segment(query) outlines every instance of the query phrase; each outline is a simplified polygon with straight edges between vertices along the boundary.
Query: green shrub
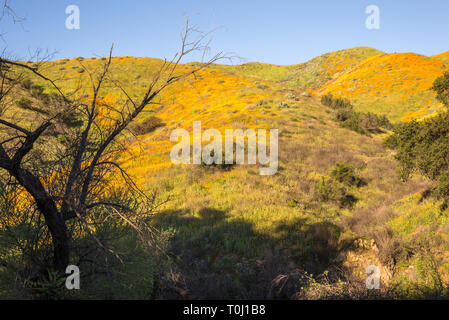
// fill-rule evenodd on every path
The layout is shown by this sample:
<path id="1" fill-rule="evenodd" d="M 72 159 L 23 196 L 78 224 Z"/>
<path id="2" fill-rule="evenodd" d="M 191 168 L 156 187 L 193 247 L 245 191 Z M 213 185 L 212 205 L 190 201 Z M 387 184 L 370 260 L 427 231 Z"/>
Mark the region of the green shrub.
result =
<path id="1" fill-rule="evenodd" d="M 363 185 L 364 183 L 363 179 L 362 179 L 358 176 L 357 175 L 353 166 L 352 165 L 348 165 L 341 163 L 337 163 L 335 168 L 333 169 L 331 173 L 331 177 L 347 186 L 354 186 L 359 187 Z"/>
<path id="2" fill-rule="evenodd" d="M 437 99 L 442 103 L 447 106 L 449 105 L 449 71 L 448 71 L 444 73 L 444 75 L 440 77 L 435 80 L 432 89 L 436 92 L 437 96 Z"/>
<path id="3" fill-rule="evenodd" d="M 439 196 L 444 197 L 448 197 L 449 199 L 449 171 L 445 171 L 439 178 L 438 182 L 437 191 Z"/>
<path id="4" fill-rule="evenodd" d="M 394 127 L 392 125 L 385 115 L 378 115 L 371 113 L 356 112 L 353 106 L 349 100 L 340 98 L 335 98 L 330 94 L 322 96 L 321 101 L 322 104 L 336 110 L 336 119 L 342 127 L 346 128 L 364 135 L 369 135 L 372 133 L 382 133 L 384 129 L 390 130 Z"/>
<path id="5" fill-rule="evenodd" d="M 402 123 L 394 130 L 394 134 L 390 136 L 385 140 L 385 144 L 389 147 L 397 150 L 395 158 L 399 161 L 401 177 L 405 180 L 414 172 L 422 174 L 432 180 L 437 180 L 442 173 L 449 169 L 449 163 L 447 159 L 449 159 L 449 115 L 447 112 L 423 121 L 413 121 L 409 123 Z"/>
<path id="6" fill-rule="evenodd" d="M 440 209 L 443 211 L 447 209 L 449 205 L 449 170 L 442 173 L 439 178 L 438 181 L 437 185 L 435 189 L 435 193 L 437 197 L 444 200 L 443 204 L 442 204 Z"/>
<path id="7" fill-rule="evenodd" d="M 366 184 L 357 174 L 353 166 L 341 163 L 337 163 L 330 174 L 330 178 L 323 177 L 320 181 L 315 184 L 313 197 L 316 201 L 323 202 L 332 202 L 337 204 L 342 208 L 351 208 L 358 200 L 350 191 L 350 187 L 357 187 L 357 188 Z"/>
<path id="8" fill-rule="evenodd" d="M 337 181 L 333 179 L 326 179 L 322 177 L 321 181 L 317 182 L 314 189 L 314 199 L 320 202 L 333 202 L 337 204 L 343 208 L 351 207 L 357 202 L 357 198 L 348 191 L 346 187 Z"/>
<path id="9" fill-rule="evenodd" d="M 334 109 L 344 109 L 348 108 L 352 109 L 352 106 L 349 100 L 340 98 L 334 98 L 332 94 L 326 94 L 328 95 L 323 95 L 321 99 L 321 103 L 326 106 L 330 107 Z"/>
<path id="10" fill-rule="evenodd" d="M 68 298 L 70 291 L 65 288 L 65 277 L 59 273 L 54 271 L 48 271 L 48 279 L 44 279 L 36 281 L 30 283 L 33 292 L 33 296 L 38 299 L 47 300 L 62 300 Z"/>
<path id="11" fill-rule="evenodd" d="M 284 102 L 279 102 L 278 107 L 279 109 L 286 108 L 290 108 L 289 104 L 288 104 Z"/>
<path id="12" fill-rule="evenodd" d="M 31 91 L 31 95 L 36 98 L 40 98 L 45 96 L 44 91 L 44 87 L 40 85 L 34 84 L 33 84 L 30 89 Z"/>
<path id="13" fill-rule="evenodd" d="M 223 149 L 221 157 L 221 163 L 217 164 L 214 162 L 210 164 L 206 164 L 202 159 L 201 166 L 207 168 L 207 167 L 211 167 L 219 169 L 224 171 L 228 171 L 232 169 L 235 165 L 235 161 L 232 162 L 234 163 L 228 164 L 225 161 L 225 152 Z M 211 157 L 215 157 L 215 152 L 212 150 L 210 154 Z M 234 161 L 235 159 L 235 146 L 236 144 L 234 142 Z"/>
<path id="14" fill-rule="evenodd" d="M 449 199 L 449 113 L 446 111 L 434 117 L 420 121 L 415 120 L 408 123 L 402 123 L 394 128 L 394 133 L 385 140 L 385 145 L 396 150 L 395 158 L 399 161 L 399 172 L 400 176 L 403 180 L 407 180 L 412 174 L 416 172 L 430 179 L 438 182 L 433 192 L 438 198 L 442 198 L 444 202 L 442 209 L 446 209 Z M 433 87 L 437 94 L 437 99 L 448 107 L 449 101 L 449 72 L 446 72 L 443 76 L 435 80 Z"/>

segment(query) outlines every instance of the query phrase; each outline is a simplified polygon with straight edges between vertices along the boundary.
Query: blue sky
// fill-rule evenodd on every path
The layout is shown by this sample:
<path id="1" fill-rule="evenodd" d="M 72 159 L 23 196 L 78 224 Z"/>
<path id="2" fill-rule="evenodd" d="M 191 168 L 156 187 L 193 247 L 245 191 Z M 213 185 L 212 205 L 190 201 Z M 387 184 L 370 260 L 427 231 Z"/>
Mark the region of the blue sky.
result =
<path id="1" fill-rule="evenodd" d="M 13 24 L 11 20 L 2 20 L 0 26 L 4 38 L 1 47 L 6 47 L 9 54 L 24 58 L 39 48 L 55 52 L 55 58 L 82 56 L 86 57 L 106 55 L 111 44 L 115 46 L 114 55 L 150 56 L 160 58 L 170 58 L 179 48 L 179 34 L 187 16 L 200 29 L 206 31 L 217 28 L 212 45 L 213 52 L 219 51 L 232 52 L 246 60 L 237 62 L 255 61 L 282 64 L 300 63 L 323 53 L 358 46 L 369 46 L 388 52 L 414 52 L 426 55 L 433 55 L 449 50 L 449 1 L 445 0 L 309 0 L 224 0 L 220 1 L 210 0 L 131 0 L 127 1 L 105 0 L 10 0 L 12 6 L 18 14 L 26 18 L 22 24 Z M 66 6 L 74 4 L 80 8 L 80 30 L 69 30 L 65 28 Z M 365 26 L 366 15 L 365 8 L 369 5 L 377 5 L 380 9 L 380 30 L 368 30 Z"/>

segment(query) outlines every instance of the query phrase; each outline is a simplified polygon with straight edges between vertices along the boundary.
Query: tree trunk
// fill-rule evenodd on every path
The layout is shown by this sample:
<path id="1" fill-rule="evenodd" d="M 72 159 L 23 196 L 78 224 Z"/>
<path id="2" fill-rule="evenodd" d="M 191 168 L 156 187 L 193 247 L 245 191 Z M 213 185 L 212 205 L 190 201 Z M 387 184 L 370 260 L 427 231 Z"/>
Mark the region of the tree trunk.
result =
<path id="1" fill-rule="evenodd" d="M 48 194 L 40 181 L 40 179 L 28 171 L 23 169 L 17 169 L 12 172 L 14 176 L 25 189 L 29 192 L 36 202 L 39 211 L 44 217 L 50 233 L 52 237 L 53 249 L 53 267 L 59 271 L 64 272 L 69 263 L 70 248 L 69 245 L 69 238 L 67 232 L 67 227 L 64 218 L 60 214 L 54 201 Z"/>
<path id="2" fill-rule="evenodd" d="M 62 219 L 58 219 L 56 226 L 49 230 L 52 236 L 53 248 L 53 267 L 59 271 L 64 272 L 69 264 L 69 254 L 70 256 L 69 239 L 67 233 L 67 228 L 65 223 Z"/>

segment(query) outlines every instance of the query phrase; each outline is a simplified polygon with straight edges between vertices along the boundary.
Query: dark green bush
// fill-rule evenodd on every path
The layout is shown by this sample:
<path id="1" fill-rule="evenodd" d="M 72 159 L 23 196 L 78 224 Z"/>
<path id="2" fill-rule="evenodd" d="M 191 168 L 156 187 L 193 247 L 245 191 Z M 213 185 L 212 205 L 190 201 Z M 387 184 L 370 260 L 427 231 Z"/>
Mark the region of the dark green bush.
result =
<path id="1" fill-rule="evenodd" d="M 442 103 L 447 106 L 449 105 L 449 71 L 446 71 L 443 76 L 440 77 L 435 80 L 432 88 L 437 94 L 437 99 Z"/>
<path id="2" fill-rule="evenodd" d="M 201 166 L 204 167 L 212 167 L 217 168 L 224 171 L 228 171 L 232 169 L 235 165 L 236 161 L 236 157 L 237 143 L 233 141 L 233 163 L 229 164 L 226 163 L 225 151 L 223 148 L 221 158 L 221 163 L 219 164 L 214 163 L 208 164 L 204 163 L 204 161 L 201 162 Z M 215 156 L 215 153 L 212 149 L 212 151 L 210 154 L 211 158 Z"/>
<path id="3" fill-rule="evenodd" d="M 385 144 L 389 147 L 397 150 L 395 158 L 399 161 L 401 178 L 405 180 L 414 172 L 422 174 L 432 180 L 436 180 L 445 171 L 449 169 L 449 115 L 447 112 L 421 122 L 415 121 L 398 125 L 393 134 L 386 139 Z"/>
<path id="4" fill-rule="evenodd" d="M 396 150 L 395 158 L 399 161 L 399 172 L 400 176 L 403 180 L 407 180 L 411 175 L 416 172 L 423 175 L 432 180 L 438 181 L 433 193 L 436 197 L 444 199 L 444 203 L 442 209 L 446 209 L 449 199 L 449 113 L 446 111 L 434 117 L 420 121 L 415 120 L 408 123 L 403 123 L 395 127 L 394 133 L 385 140 L 385 145 Z M 437 94 L 437 99 L 448 107 L 449 101 L 449 72 L 446 72 L 443 76 L 435 80 L 433 87 Z"/>
<path id="5" fill-rule="evenodd" d="M 436 192 L 439 197 L 445 198 L 449 198 L 449 171 L 445 171 L 439 178 L 438 180 L 438 184 L 436 188 Z"/>
<path id="6" fill-rule="evenodd" d="M 357 201 L 357 199 L 355 196 L 348 192 L 347 188 L 344 185 L 333 179 L 326 179 L 322 177 L 321 181 L 317 182 L 314 189 L 314 199 L 320 202 L 333 202 L 337 204 L 342 208 L 352 207 Z"/>
<path id="7" fill-rule="evenodd" d="M 223 151 L 222 154 L 221 159 L 221 163 L 219 164 L 217 164 L 214 162 L 210 164 L 206 164 L 203 160 L 201 163 L 201 166 L 207 168 L 207 167 L 211 167 L 219 169 L 224 171 L 228 171 L 232 169 L 235 165 L 235 161 L 231 164 L 227 164 L 225 161 L 225 151 Z M 215 156 L 215 153 L 212 149 L 212 151 L 210 154 L 211 158 Z"/>
<path id="8" fill-rule="evenodd" d="M 335 168 L 333 169 L 331 173 L 331 177 L 347 186 L 354 186 L 359 187 L 363 185 L 364 183 L 363 179 L 362 179 L 358 176 L 357 175 L 353 166 L 352 165 L 348 165 L 341 163 L 337 163 Z"/>
<path id="9" fill-rule="evenodd" d="M 62 123 L 66 126 L 70 128 L 74 128 L 81 127 L 83 124 L 83 122 L 81 118 L 68 114 L 70 115 L 64 116 L 62 116 Z"/>
<path id="10" fill-rule="evenodd" d="M 449 170 L 444 172 L 440 175 L 437 185 L 435 188 L 435 194 L 439 199 L 443 199 L 443 203 L 440 208 L 442 211 L 446 210 L 449 206 Z"/>
<path id="11" fill-rule="evenodd" d="M 337 163 L 335 167 L 330 174 L 330 178 L 323 177 L 320 181 L 315 184 L 314 193 L 314 200 L 321 202 L 332 202 L 337 204 L 342 208 L 351 208 L 359 200 L 350 192 L 350 188 L 354 187 L 358 188 L 366 184 L 363 179 L 358 176 L 353 166 L 341 163 Z"/>
<path id="12" fill-rule="evenodd" d="M 35 84 L 33 84 L 30 89 L 31 93 L 31 96 L 37 99 L 39 99 L 45 102 L 48 102 L 50 97 L 49 95 L 44 92 L 44 90 L 45 90 L 43 86 Z"/>
<path id="13" fill-rule="evenodd" d="M 350 101 L 346 99 L 340 98 L 334 98 L 332 94 L 326 94 L 328 95 L 323 95 L 321 99 L 321 103 L 326 106 L 330 107 L 334 109 L 345 109 L 349 108 L 352 109 L 352 106 Z"/>
<path id="14" fill-rule="evenodd" d="M 321 101 L 322 104 L 336 110 L 336 119 L 342 127 L 346 128 L 364 135 L 369 135 L 372 133 L 382 133 L 384 129 L 390 130 L 394 127 L 392 125 L 385 115 L 378 115 L 371 113 L 356 112 L 353 106 L 349 100 L 340 98 L 335 98 L 330 94 L 322 96 Z"/>

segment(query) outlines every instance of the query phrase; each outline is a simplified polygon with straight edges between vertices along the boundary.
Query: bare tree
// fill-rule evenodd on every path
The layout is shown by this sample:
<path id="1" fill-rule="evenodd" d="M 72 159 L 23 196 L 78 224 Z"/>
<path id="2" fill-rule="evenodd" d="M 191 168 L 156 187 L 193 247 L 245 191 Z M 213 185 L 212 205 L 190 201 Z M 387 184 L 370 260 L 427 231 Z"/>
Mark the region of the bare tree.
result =
<path id="1" fill-rule="evenodd" d="M 39 213 L 43 216 L 53 244 L 53 267 L 58 270 L 64 270 L 69 263 L 71 248 L 70 243 L 73 230 L 68 230 L 68 221 L 78 221 L 89 234 L 92 224 L 99 223 L 111 216 L 124 220 L 136 230 L 140 236 L 145 237 L 147 227 L 139 219 L 135 200 L 142 199 L 150 203 L 154 201 L 154 197 L 148 196 L 139 189 L 117 160 L 117 148 L 129 125 L 145 111 L 157 104 L 157 100 L 161 92 L 173 84 L 194 74 L 225 56 L 220 52 L 211 58 L 188 69 L 179 67 L 184 58 L 193 52 L 207 52 L 209 42 L 209 34 L 199 32 L 187 22 L 181 36 L 181 49 L 172 59 L 161 62 L 159 68 L 147 85 L 145 93 L 137 99 L 115 78 L 111 68 L 113 64 L 112 48 L 100 71 L 90 70 L 80 61 L 80 65 L 90 79 L 91 93 L 88 103 L 64 92 L 58 85 L 58 81 L 47 77 L 39 64 L 33 65 L 0 57 L 0 109 L 4 110 L 0 114 L 0 167 L 9 183 L 16 184 L 22 191 L 30 195 L 30 205 L 34 205 Z M 14 118 L 6 112 L 18 91 L 23 89 L 23 81 L 31 75 L 45 81 L 55 93 L 39 98 L 39 107 L 34 109 L 34 117 L 26 122 Z M 118 88 L 126 100 L 120 107 L 106 105 L 100 101 L 100 94 L 105 87 Z M 90 218 L 100 208 L 107 208 L 108 216 L 94 222 Z M 76 119 L 81 125 L 75 128 L 64 126 L 62 123 Z M 64 143 L 49 143 L 54 135 L 64 136 Z M 110 181 L 121 176 L 122 182 L 119 187 L 112 188 Z M 102 108 L 108 111 L 108 116 L 101 115 Z M 102 246 L 101 240 L 96 239 L 97 243 Z M 109 120 L 105 126 L 105 119 Z"/>

